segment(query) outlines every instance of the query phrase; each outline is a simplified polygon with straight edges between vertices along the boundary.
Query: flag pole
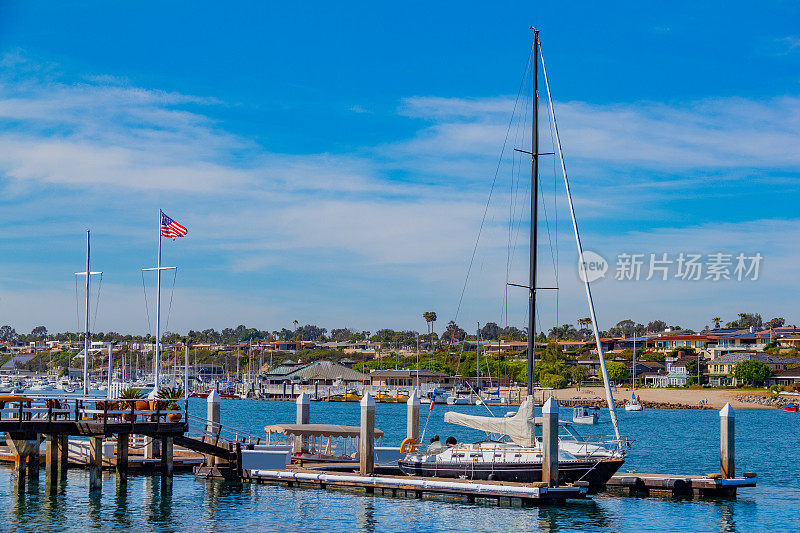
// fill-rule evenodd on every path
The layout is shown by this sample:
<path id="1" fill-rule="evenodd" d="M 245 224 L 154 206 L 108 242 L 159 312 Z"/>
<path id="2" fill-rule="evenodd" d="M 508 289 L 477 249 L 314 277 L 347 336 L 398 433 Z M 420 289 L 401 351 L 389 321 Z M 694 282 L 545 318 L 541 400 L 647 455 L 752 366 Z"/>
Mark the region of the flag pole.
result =
<path id="1" fill-rule="evenodd" d="M 160 360 L 160 314 L 161 292 L 161 232 L 162 212 L 159 208 L 158 223 L 157 229 L 158 231 L 158 242 L 157 277 L 157 289 L 156 312 L 156 334 L 155 353 L 153 366 L 154 370 L 154 391 L 157 392 L 159 388 Z"/>
<path id="2" fill-rule="evenodd" d="M 88 396 L 88 375 L 89 341 L 90 304 L 90 296 L 89 292 L 90 282 L 90 230 L 87 229 L 86 236 L 86 273 L 85 294 L 86 302 L 85 325 L 84 348 L 83 375 L 83 383 L 82 392 L 83 396 Z"/>

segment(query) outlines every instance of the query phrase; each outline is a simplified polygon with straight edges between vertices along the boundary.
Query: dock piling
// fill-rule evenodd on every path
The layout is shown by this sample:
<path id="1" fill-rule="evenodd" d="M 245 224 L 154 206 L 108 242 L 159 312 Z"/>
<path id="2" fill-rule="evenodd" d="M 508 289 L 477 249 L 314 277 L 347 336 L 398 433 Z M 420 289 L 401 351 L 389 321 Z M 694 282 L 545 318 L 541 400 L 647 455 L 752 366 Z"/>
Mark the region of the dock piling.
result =
<path id="1" fill-rule="evenodd" d="M 69 466 L 69 436 L 65 434 L 56 436 L 56 438 L 58 449 L 58 470 L 60 479 L 66 479 L 67 473 Z"/>
<path id="2" fill-rule="evenodd" d="M 309 424 L 310 420 L 310 398 L 304 391 L 297 397 L 296 404 L 296 424 Z M 295 438 L 294 448 L 296 452 L 308 453 L 309 449 L 309 439 L 307 436 L 303 437 L 300 436 Z"/>
<path id="3" fill-rule="evenodd" d="M 58 475 L 59 449 L 59 435 L 49 434 L 46 437 L 45 467 L 46 477 L 46 483 L 49 485 L 53 485 L 56 483 Z"/>
<path id="4" fill-rule="evenodd" d="M 40 447 L 42 440 L 41 434 L 37 434 L 31 450 L 28 456 L 28 476 L 31 481 L 38 481 L 40 466 Z"/>
<path id="5" fill-rule="evenodd" d="M 166 436 L 162 439 L 161 468 L 162 481 L 165 478 L 171 479 L 173 475 L 173 436 Z"/>
<path id="6" fill-rule="evenodd" d="M 206 432 L 212 434 L 217 434 L 220 429 L 221 415 L 221 397 L 215 388 L 207 395 L 207 425 Z M 212 455 L 206 455 L 206 463 L 210 466 L 216 466 L 216 458 Z"/>
<path id="7" fill-rule="evenodd" d="M 90 482 L 89 487 L 90 491 L 102 489 L 102 475 L 101 471 L 102 467 L 102 436 L 92 436 L 90 439 L 90 451 L 89 464 Z"/>
<path id="8" fill-rule="evenodd" d="M 544 405 L 542 409 L 543 416 L 542 437 L 543 458 L 542 469 L 542 481 L 553 487 L 557 486 L 558 482 L 558 454 L 559 408 L 557 403 L 551 396 Z"/>
<path id="9" fill-rule="evenodd" d="M 119 434 L 117 443 L 116 454 L 116 471 L 118 483 L 123 485 L 127 483 L 128 467 L 129 435 L 127 434 Z"/>
<path id="10" fill-rule="evenodd" d="M 412 391 L 411 395 L 407 401 L 407 428 L 406 437 L 415 439 L 417 442 L 419 439 L 419 422 L 420 402 L 419 398 L 416 394 L 416 391 Z"/>
<path id="11" fill-rule="evenodd" d="M 375 421 L 375 401 L 368 391 L 366 392 L 360 402 L 361 415 L 360 420 L 360 435 L 359 450 L 360 472 L 363 475 L 372 475 L 374 472 L 374 443 Z"/>
<path id="12" fill-rule="evenodd" d="M 729 402 L 719 411 L 720 421 L 720 453 L 721 473 L 724 477 L 729 479 L 735 477 L 735 413 Z"/>

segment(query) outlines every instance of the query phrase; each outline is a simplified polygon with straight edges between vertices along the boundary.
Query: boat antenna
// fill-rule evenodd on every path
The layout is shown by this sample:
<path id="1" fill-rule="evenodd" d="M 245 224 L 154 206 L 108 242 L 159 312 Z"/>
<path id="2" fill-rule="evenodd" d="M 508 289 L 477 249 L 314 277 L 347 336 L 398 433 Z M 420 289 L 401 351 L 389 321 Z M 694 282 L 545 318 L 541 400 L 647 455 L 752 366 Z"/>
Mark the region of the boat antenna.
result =
<path id="1" fill-rule="evenodd" d="M 598 355 L 600 363 L 600 367 L 604 381 L 605 391 L 610 415 L 617 441 L 620 436 L 613 397 L 611 392 L 609 379 L 603 350 L 598 328 L 589 279 L 585 273 L 587 272 L 575 212 L 564 161 L 563 153 L 554 112 L 554 108 L 543 56 L 539 48 L 538 55 L 541 60 L 545 85 L 549 106 L 549 110 L 555 133 L 556 146 L 564 180 L 566 193 L 579 256 L 579 266 L 584 274 L 583 278 Z"/>

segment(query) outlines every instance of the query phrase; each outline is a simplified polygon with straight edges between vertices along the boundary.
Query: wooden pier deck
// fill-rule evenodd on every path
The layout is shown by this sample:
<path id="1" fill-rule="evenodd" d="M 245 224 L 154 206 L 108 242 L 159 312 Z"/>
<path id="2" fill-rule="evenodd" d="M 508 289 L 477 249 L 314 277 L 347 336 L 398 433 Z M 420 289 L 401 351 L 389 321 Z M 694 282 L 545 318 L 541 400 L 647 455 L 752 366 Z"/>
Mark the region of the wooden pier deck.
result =
<path id="1" fill-rule="evenodd" d="M 367 476 L 356 473 L 340 472 L 330 472 L 316 468 L 308 468 L 292 466 L 284 470 L 243 470 L 239 478 L 246 482 L 279 484 L 322 489 L 363 490 L 368 494 L 380 493 L 382 495 L 419 498 L 426 496 L 457 498 L 473 502 L 478 498 L 496 502 L 512 504 L 518 502 L 522 505 L 561 502 L 570 499 L 586 499 L 588 487 L 572 485 L 557 487 L 548 487 L 547 483 L 521 483 L 490 481 L 477 482 L 463 479 L 428 477 L 381 475 Z M 223 473 L 212 467 L 199 467 L 194 470 L 199 478 L 225 477 Z"/>

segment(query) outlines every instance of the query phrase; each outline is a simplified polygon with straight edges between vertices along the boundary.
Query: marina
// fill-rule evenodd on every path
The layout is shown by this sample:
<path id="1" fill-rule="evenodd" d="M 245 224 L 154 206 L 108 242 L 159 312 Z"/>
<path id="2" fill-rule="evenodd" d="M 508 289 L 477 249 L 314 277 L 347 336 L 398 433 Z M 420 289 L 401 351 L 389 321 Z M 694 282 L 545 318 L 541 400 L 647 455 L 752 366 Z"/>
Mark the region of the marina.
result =
<path id="1" fill-rule="evenodd" d="M 670 532 L 683 533 L 795 532 L 800 517 L 800 327 L 796 316 L 800 118 L 800 5 L 773 1 L 757 11 L 741 2 L 652 4 L 466 3 L 275 3 L 105 3 L 92 0 L 74 5 L 47 0 L 4 4 L 0 62 L 0 319 L 0 530 L 15 533 L 107 532 L 536 533 Z"/>

